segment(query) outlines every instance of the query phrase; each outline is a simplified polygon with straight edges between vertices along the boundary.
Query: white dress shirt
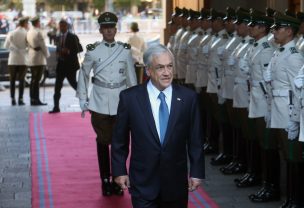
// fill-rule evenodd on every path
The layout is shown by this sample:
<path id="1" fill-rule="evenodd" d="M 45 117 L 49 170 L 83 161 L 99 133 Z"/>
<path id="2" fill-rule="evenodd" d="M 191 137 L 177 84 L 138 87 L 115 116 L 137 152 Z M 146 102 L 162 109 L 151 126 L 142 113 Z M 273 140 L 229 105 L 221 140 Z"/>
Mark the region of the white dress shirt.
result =
<path id="1" fill-rule="evenodd" d="M 160 100 L 158 97 L 161 91 L 159 91 L 152 83 L 150 79 L 147 85 L 147 89 L 151 106 L 154 119 L 157 130 L 159 137 L 160 137 L 159 118 L 159 114 Z M 172 96 L 172 87 L 171 85 L 162 91 L 165 95 L 165 99 L 168 107 L 169 115 L 170 115 L 171 104 Z"/>

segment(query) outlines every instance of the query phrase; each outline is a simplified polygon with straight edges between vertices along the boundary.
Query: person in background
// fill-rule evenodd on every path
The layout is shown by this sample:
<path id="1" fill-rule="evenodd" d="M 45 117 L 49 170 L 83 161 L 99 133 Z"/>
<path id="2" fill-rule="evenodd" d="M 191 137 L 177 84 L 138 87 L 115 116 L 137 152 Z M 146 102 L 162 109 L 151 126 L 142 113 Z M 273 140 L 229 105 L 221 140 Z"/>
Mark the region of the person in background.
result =
<path id="1" fill-rule="evenodd" d="M 138 34 L 139 29 L 138 24 L 137 22 L 132 22 L 130 26 L 130 27 L 132 34 L 129 38 L 127 42 L 127 43 L 131 45 L 131 51 L 133 59 L 135 65 L 135 69 L 137 74 L 138 82 L 141 83 L 141 79 L 142 81 L 144 75 L 143 72 L 144 71 L 143 66 L 143 54 L 147 47 L 145 42 L 143 38 Z"/>
<path id="2" fill-rule="evenodd" d="M 31 105 L 35 106 L 40 105 L 46 105 L 46 103 L 41 102 L 39 96 L 39 82 L 44 72 L 44 68 L 46 65 L 46 60 L 49 55 L 50 55 L 43 36 L 42 32 L 40 28 L 40 19 L 37 15 L 36 17 L 34 17 L 30 20 L 32 24 L 33 27 L 29 30 L 27 34 L 26 41 L 27 41 L 29 50 L 28 55 L 28 65 L 30 69 L 32 77 L 31 78 L 30 89 L 30 93 Z"/>
<path id="3" fill-rule="evenodd" d="M 11 105 L 16 105 L 15 94 L 15 83 L 17 79 L 19 82 L 19 90 L 18 105 L 25 105 L 23 100 L 24 86 L 24 80 L 26 73 L 27 69 L 26 65 L 27 57 L 27 45 L 26 38 L 28 27 L 28 23 L 29 17 L 23 17 L 19 19 L 18 27 L 8 35 L 3 46 L 9 50 L 8 66 L 10 77 L 10 87 Z"/>
<path id="4" fill-rule="evenodd" d="M 119 99 L 119 93 L 128 87 L 136 85 L 137 83 L 134 67 L 129 44 L 115 41 L 115 36 L 117 32 L 116 26 L 118 19 L 116 15 L 109 12 L 105 12 L 99 16 L 98 21 L 100 28 L 99 30 L 103 37 L 102 41 L 87 45 L 87 50 L 79 75 L 77 90 L 77 96 L 79 99 L 80 108 L 84 111 L 90 111 L 91 115 L 91 121 L 93 128 L 97 135 L 96 142 L 100 176 L 102 183 L 102 194 L 105 196 L 109 196 L 113 194 L 120 195 L 124 193 L 117 184 L 111 181 L 110 157 L 109 150 L 109 144 L 111 144 L 113 126 L 116 121 L 117 108 Z M 90 75 L 92 69 L 94 76 L 92 79 L 93 85 L 89 100 L 88 98 L 88 91 Z"/>
<path id="5" fill-rule="evenodd" d="M 54 98 L 54 108 L 48 113 L 56 113 L 60 112 L 59 102 L 61 95 L 61 91 L 63 84 L 64 79 L 67 78 L 71 86 L 76 90 L 77 88 L 76 74 L 80 66 L 78 58 L 78 53 L 83 51 L 82 45 L 80 44 L 78 36 L 68 31 L 68 23 L 63 18 L 59 23 L 60 35 L 57 39 L 56 43 L 57 47 L 57 57 L 58 57 L 57 61 L 56 76 Z"/>
<path id="6" fill-rule="evenodd" d="M 149 47 L 144 54 L 144 61 L 146 68 L 146 72 L 150 79 L 143 84 L 125 90 L 120 93 L 116 125 L 114 129 L 111 148 L 113 177 L 115 181 L 123 189 L 129 188 L 131 195 L 132 204 L 134 208 L 158 208 L 162 207 L 179 208 L 186 208 L 188 203 L 188 191 L 193 191 L 197 189 L 205 176 L 204 171 L 203 136 L 201 125 L 197 93 L 196 92 L 183 86 L 172 84 L 174 65 L 174 58 L 169 49 L 165 46 L 159 44 Z M 129 153 L 129 147 L 131 147 L 131 154 L 129 171 L 127 171 L 126 163 Z M 188 176 L 188 157 L 190 162 L 190 172 Z M 132 138 L 130 141 L 130 134 Z"/>

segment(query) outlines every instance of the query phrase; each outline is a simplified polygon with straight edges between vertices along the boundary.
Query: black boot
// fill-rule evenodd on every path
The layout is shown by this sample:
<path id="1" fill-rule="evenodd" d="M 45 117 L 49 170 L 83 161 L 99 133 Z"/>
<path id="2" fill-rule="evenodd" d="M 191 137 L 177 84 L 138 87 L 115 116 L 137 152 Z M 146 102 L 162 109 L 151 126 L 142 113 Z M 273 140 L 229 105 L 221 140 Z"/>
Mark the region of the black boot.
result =
<path id="1" fill-rule="evenodd" d="M 23 98 L 19 98 L 18 101 L 18 105 L 25 105 L 24 100 L 23 102 Z"/>
<path id="2" fill-rule="evenodd" d="M 16 101 L 15 98 L 12 98 L 11 101 L 11 105 L 14 106 L 16 105 Z"/>
<path id="3" fill-rule="evenodd" d="M 293 178 L 291 177 L 292 173 L 293 166 L 288 160 L 286 163 L 286 199 L 280 207 L 281 208 L 288 208 L 292 203 L 294 199 L 293 192 Z"/>
<path id="4" fill-rule="evenodd" d="M 104 196 L 108 196 L 112 195 L 112 185 L 110 181 L 110 163 L 109 150 L 109 146 L 106 144 L 102 144 L 98 142 L 97 143 L 97 152 L 99 168 L 100 177 L 102 181 L 102 193 Z"/>
<path id="5" fill-rule="evenodd" d="M 260 191 L 256 194 L 250 195 L 249 197 L 252 202 L 262 202 L 279 201 L 280 199 L 280 190 L 273 184 L 264 183 L 264 185 Z"/>

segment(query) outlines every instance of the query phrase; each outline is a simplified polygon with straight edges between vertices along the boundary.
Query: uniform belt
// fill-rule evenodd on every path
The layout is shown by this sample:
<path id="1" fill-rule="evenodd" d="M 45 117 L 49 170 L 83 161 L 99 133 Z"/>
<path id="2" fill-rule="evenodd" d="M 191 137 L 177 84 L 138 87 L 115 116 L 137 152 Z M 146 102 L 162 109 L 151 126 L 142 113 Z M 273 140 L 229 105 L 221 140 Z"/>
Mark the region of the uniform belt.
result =
<path id="1" fill-rule="evenodd" d="M 272 90 L 272 93 L 273 97 L 288 97 L 289 95 L 289 90 L 287 89 L 283 89 L 279 90 Z"/>
<path id="2" fill-rule="evenodd" d="M 93 84 L 98 86 L 100 87 L 112 89 L 119 88 L 125 85 L 126 85 L 126 80 L 123 81 L 119 83 L 109 83 L 103 82 L 93 77 L 92 78 L 92 82 Z"/>
<path id="3" fill-rule="evenodd" d="M 238 84 L 242 84 L 247 85 L 247 80 L 246 79 L 238 78 L 239 77 L 235 78 L 235 82 L 233 83 Z"/>
<path id="4" fill-rule="evenodd" d="M 254 87 L 260 87 L 260 83 L 264 83 L 264 81 L 260 80 L 262 81 L 256 80 L 251 80 L 251 85 Z"/>
<path id="5" fill-rule="evenodd" d="M 225 70 L 224 73 L 225 76 L 233 76 L 234 75 L 234 71 L 230 70 Z"/>

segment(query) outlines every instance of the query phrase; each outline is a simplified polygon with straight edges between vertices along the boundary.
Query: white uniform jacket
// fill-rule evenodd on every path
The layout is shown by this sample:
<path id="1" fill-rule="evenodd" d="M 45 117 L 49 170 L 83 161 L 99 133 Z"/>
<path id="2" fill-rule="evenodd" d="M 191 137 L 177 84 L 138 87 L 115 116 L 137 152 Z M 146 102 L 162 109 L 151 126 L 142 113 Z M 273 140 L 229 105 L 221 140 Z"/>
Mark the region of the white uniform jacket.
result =
<path id="1" fill-rule="evenodd" d="M 275 49 L 271 45 L 268 41 L 266 36 L 256 42 L 251 54 L 249 58 L 250 73 L 250 85 L 251 87 L 250 91 L 249 114 L 248 118 L 255 118 L 264 117 L 267 112 L 267 102 L 265 93 L 267 93 L 266 89 L 266 85 L 263 78 L 263 73 L 267 68 L 269 64 L 270 60 L 273 55 Z M 263 85 L 263 89 L 261 85 Z"/>
<path id="2" fill-rule="evenodd" d="M 219 91 L 219 95 L 224 98 L 228 99 L 232 99 L 233 98 L 234 76 L 234 69 L 229 63 L 230 56 L 231 56 L 233 52 L 241 41 L 241 38 L 234 33 L 233 34 L 233 35 L 229 37 L 229 41 L 225 44 L 223 52 L 220 57 L 221 61 L 222 59 L 223 71 L 221 79 L 221 87 Z"/>
<path id="3" fill-rule="evenodd" d="M 197 81 L 196 80 L 198 64 L 198 59 L 199 43 L 204 33 L 204 31 L 200 28 L 199 28 L 194 31 L 196 32 L 192 34 L 187 44 L 186 60 L 187 62 L 185 79 L 185 83 L 192 84 L 193 84 Z"/>
<path id="4" fill-rule="evenodd" d="M 27 39 L 29 51 L 28 56 L 28 66 L 38 66 L 45 65 L 47 64 L 46 60 L 50 55 L 47 46 L 46 47 L 45 41 L 43 37 L 42 32 L 39 28 L 32 27 L 28 32 L 27 35 Z"/>
<path id="5" fill-rule="evenodd" d="M 116 42 L 114 46 L 110 47 L 106 46 L 105 40 L 101 42 L 98 42 L 90 46 L 87 46 L 88 50 L 85 55 L 85 57 L 80 70 L 77 91 L 77 98 L 86 100 L 88 96 L 89 79 L 91 70 L 93 70 L 94 78 L 93 86 L 90 94 L 88 108 L 92 111 L 102 114 L 111 115 L 116 115 L 119 99 L 119 93 L 126 88 L 137 84 L 136 76 L 130 48 L 126 48 L 126 45 L 120 42 Z M 116 57 L 113 59 L 110 57 Z M 109 60 L 113 60 L 110 63 Z"/>
<path id="6" fill-rule="evenodd" d="M 272 82 L 271 80 L 272 92 L 271 113 L 271 128 L 277 128 L 284 129 L 288 127 L 289 115 L 289 92 L 290 90 L 294 92 L 295 90 L 294 81 L 293 83 L 294 78 L 298 73 L 300 68 L 304 65 L 304 59 L 295 47 L 295 43 L 293 40 L 281 47 L 284 48 L 280 50 L 280 48 L 276 50 L 270 62 L 269 66 L 269 70 L 271 70 L 271 74 Z"/>
<path id="7" fill-rule="evenodd" d="M 210 29 L 208 29 L 201 38 L 201 39 L 198 46 L 198 62 L 197 75 L 195 85 L 197 87 L 205 87 L 207 86 L 208 78 L 208 66 L 209 50 L 212 37 L 211 32 L 213 31 Z"/>
<path id="8" fill-rule="evenodd" d="M 228 40 L 228 35 L 226 31 L 227 30 L 222 30 L 217 33 L 219 34 L 214 34 L 210 44 L 209 56 L 208 63 L 208 78 L 207 89 L 207 93 L 218 93 L 218 87 L 220 84 L 220 78 L 222 77 L 223 69 L 222 61 L 220 59 L 217 49 L 218 48 L 224 45 Z"/>
<path id="9" fill-rule="evenodd" d="M 176 64 L 177 78 L 180 79 L 185 79 L 186 74 L 187 60 L 187 49 L 188 45 L 187 45 L 190 38 L 193 33 L 194 32 L 189 29 L 191 28 L 187 28 L 187 31 L 183 33 L 183 34 L 179 42 L 179 43 L 176 56 Z"/>
<path id="10" fill-rule="evenodd" d="M 233 57 L 235 58 L 234 65 L 235 69 L 233 70 L 235 74 L 234 73 L 235 81 L 234 79 L 233 98 L 233 107 L 236 108 L 248 108 L 249 102 L 249 93 L 248 84 L 249 80 L 248 79 L 249 77 L 248 72 L 245 72 L 240 69 L 239 64 L 240 59 L 248 59 L 249 56 L 252 48 L 253 47 L 253 43 L 252 39 L 248 36 L 245 37 L 245 38 L 237 48 L 233 53 Z"/>
<path id="11" fill-rule="evenodd" d="M 27 45 L 26 38 L 27 32 L 25 28 L 21 27 L 17 27 L 14 31 L 10 32 L 6 38 L 4 45 L 4 47 L 8 49 L 9 51 L 8 65 L 26 65 L 27 63 Z"/>

